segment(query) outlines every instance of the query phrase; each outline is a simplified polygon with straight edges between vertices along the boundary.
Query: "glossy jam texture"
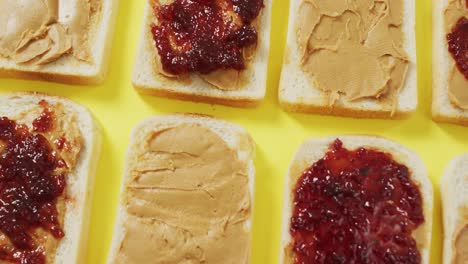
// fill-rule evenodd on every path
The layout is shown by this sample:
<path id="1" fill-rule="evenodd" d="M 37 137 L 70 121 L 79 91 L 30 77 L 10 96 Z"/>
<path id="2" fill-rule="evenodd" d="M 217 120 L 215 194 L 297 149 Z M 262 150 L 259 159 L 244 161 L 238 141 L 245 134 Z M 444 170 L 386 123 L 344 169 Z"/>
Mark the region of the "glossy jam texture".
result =
<path id="1" fill-rule="evenodd" d="M 468 18 L 462 17 L 457 23 L 452 30 L 452 32 L 447 35 L 448 47 L 449 51 L 454 59 L 459 70 L 465 77 L 468 81 Z"/>
<path id="2" fill-rule="evenodd" d="M 412 181 L 407 167 L 394 161 L 389 154 L 363 148 L 351 151 L 343 147 L 341 140 L 336 140 L 327 154 L 303 173 L 294 189 L 293 212 L 291 219 L 290 232 L 293 239 L 294 264 L 336 263 L 401 263 L 412 264 L 421 263 L 421 257 L 411 233 L 424 222 L 421 193 Z"/>
<path id="3" fill-rule="evenodd" d="M 56 238 L 62 238 L 64 234 L 58 219 L 57 200 L 64 192 L 66 185 L 65 175 L 56 172 L 58 168 L 64 164 L 57 156 L 47 139 L 40 134 L 32 132 L 27 127 L 5 117 L 1 117 L 0 123 L 0 231 L 9 238 L 13 245 L 4 245 L 0 247 L 0 260 L 5 260 L 16 263 L 45 263 L 45 251 L 38 245 L 36 240 L 32 235 L 37 228 L 41 228 L 50 233 Z M 45 132 L 52 128 L 52 124 L 47 116 L 54 114 L 50 108 L 45 107 L 43 112 L 34 122 L 34 130 Z"/>
<path id="4" fill-rule="evenodd" d="M 152 32 L 156 47 L 160 56 L 163 70 L 169 74 L 177 75 L 195 72 L 196 73 L 206 74 L 219 69 L 230 69 L 241 70 L 245 68 L 245 61 L 243 55 L 243 49 L 256 44 L 258 38 L 256 29 L 250 23 L 258 16 L 263 4 L 263 0 L 176 0 L 168 5 L 155 5 L 155 12 L 159 23 L 152 26 Z"/>

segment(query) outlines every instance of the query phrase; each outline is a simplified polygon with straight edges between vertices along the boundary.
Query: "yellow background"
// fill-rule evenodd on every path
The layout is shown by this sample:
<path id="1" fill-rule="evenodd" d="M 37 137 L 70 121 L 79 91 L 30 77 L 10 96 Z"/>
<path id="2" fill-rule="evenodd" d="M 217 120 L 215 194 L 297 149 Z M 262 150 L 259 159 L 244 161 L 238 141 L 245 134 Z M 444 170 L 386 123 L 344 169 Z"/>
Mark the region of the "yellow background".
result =
<path id="1" fill-rule="evenodd" d="M 146 0 L 121 0 L 113 49 L 109 76 L 103 85 L 90 87 L 82 87 L 30 81 L 8 80 L 0 80 L 0 92 L 35 90 L 68 97 L 90 108 L 103 128 L 103 149 L 98 169 L 93 203 L 88 251 L 88 263 L 105 263 L 111 239 L 119 193 L 121 171 L 131 130 L 141 119 L 152 115 L 176 112 L 195 112 L 213 115 L 242 125 L 249 131 L 257 143 L 255 200 L 252 255 L 254 264 L 278 263 L 281 214 L 284 175 L 295 149 L 307 138 L 341 134 L 376 134 L 395 140 L 418 152 L 427 166 L 432 180 L 435 185 L 435 200 L 432 260 L 433 264 L 441 262 L 441 224 L 438 182 L 439 176 L 449 160 L 458 155 L 468 151 L 467 128 L 432 122 L 430 115 L 431 87 L 431 11 L 430 0 L 416 0 L 419 89 L 419 108 L 413 116 L 406 120 L 363 120 L 313 115 L 293 114 L 282 111 L 277 102 L 277 88 L 280 74 L 288 17 L 288 0 L 275 0 L 273 4 L 273 20 L 267 97 L 264 103 L 257 109 L 240 109 L 172 100 L 139 95 L 133 89 L 131 83 L 131 74 L 142 22 L 143 9 Z"/>

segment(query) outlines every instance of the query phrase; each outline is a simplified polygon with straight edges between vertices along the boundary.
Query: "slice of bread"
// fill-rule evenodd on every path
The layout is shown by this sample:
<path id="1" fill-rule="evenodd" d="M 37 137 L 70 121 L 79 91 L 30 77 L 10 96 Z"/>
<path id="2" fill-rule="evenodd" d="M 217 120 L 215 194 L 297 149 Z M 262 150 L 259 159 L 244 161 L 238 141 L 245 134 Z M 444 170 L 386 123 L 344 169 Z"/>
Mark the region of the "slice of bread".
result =
<path id="1" fill-rule="evenodd" d="M 0 95 L 0 116 L 5 116 L 18 122 L 30 125 L 32 120 L 26 120 L 22 119 L 23 113 L 37 110 L 38 104 L 41 100 L 45 100 L 51 104 L 61 103 L 64 107 L 66 114 L 75 114 L 83 142 L 81 151 L 74 169 L 67 177 L 67 193 L 65 221 L 62 225 L 65 235 L 59 242 L 55 257 L 55 263 L 86 263 L 86 255 L 89 223 L 91 210 L 91 203 L 97 165 L 101 147 L 101 135 L 98 127 L 89 111 L 84 107 L 67 99 L 43 94 L 33 93 L 15 93 L 13 94 Z"/>
<path id="2" fill-rule="evenodd" d="M 23 79 L 32 79 L 71 84 L 86 85 L 90 85 L 102 83 L 107 75 L 116 20 L 118 9 L 119 0 L 98 0 L 101 2 L 98 16 L 95 22 L 91 24 L 88 35 L 89 49 L 91 53 L 92 63 L 84 62 L 76 59 L 70 54 L 64 55 L 57 60 L 44 65 L 16 64 L 13 60 L 0 57 L 0 77 Z"/>
<path id="3" fill-rule="evenodd" d="M 254 58 L 248 63 L 248 67 L 245 73 L 247 82 L 240 90 L 225 91 L 216 88 L 202 79 L 196 74 L 190 74 L 190 80 L 181 81 L 176 79 L 170 79 L 157 72 L 155 64 L 156 56 L 158 56 L 151 31 L 151 25 L 155 19 L 155 15 L 150 3 L 148 2 L 145 9 L 143 25 L 140 41 L 136 57 L 132 80 L 134 87 L 143 94 L 166 97 L 176 99 L 187 100 L 240 107 L 254 107 L 260 104 L 265 96 L 270 39 L 271 0 L 265 0 L 263 8 L 258 18 L 260 27 L 258 34 L 258 43 Z"/>
<path id="4" fill-rule="evenodd" d="M 291 249 L 289 247 L 292 240 L 289 230 L 293 207 L 292 202 L 293 197 L 292 192 L 296 185 L 297 181 L 304 171 L 317 161 L 323 158 L 325 154 L 329 151 L 329 147 L 337 138 L 341 140 L 345 148 L 352 150 L 363 147 L 380 151 L 391 154 L 394 160 L 406 166 L 410 169 L 412 181 L 419 187 L 423 198 L 423 207 L 425 222 L 414 232 L 418 235 L 414 235 L 422 258 L 422 263 L 429 263 L 429 254 L 432 230 L 433 194 L 433 189 L 425 167 L 419 155 L 403 146 L 390 140 L 378 137 L 368 136 L 341 135 L 339 136 L 333 136 L 320 139 L 316 138 L 308 140 L 301 145 L 297 151 L 291 163 L 285 179 L 282 227 L 281 231 L 282 233 L 280 253 L 280 263 L 288 264 L 293 262 Z"/>
<path id="5" fill-rule="evenodd" d="M 418 103 L 417 96 L 417 78 L 416 55 L 415 28 L 415 0 L 403 1 L 404 9 L 403 24 L 402 28 L 404 33 L 404 49 L 408 55 L 410 63 L 406 78 L 406 82 L 397 96 L 395 108 L 390 103 L 372 99 L 360 99 L 350 102 L 342 97 L 337 101 L 333 107 L 329 107 L 328 97 L 324 92 L 312 85 L 307 74 L 301 69 L 299 49 L 296 40 L 296 20 L 298 16 L 299 8 L 303 0 L 291 0 L 290 5 L 288 31 L 287 40 L 281 77 L 279 88 L 279 100 L 280 104 L 285 110 L 295 112 L 326 114 L 344 116 L 363 118 L 398 118 L 407 116 L 415 111 Z M 355 67 L 359 67 L 359 62 L 355 62 Z"/>
<path id="6" fill-rule="evenodd" d="M 433 48 L 432 52 L 433 60 L 432 66 L 433 76 L 432 112 L 432 116 L 435 121 L 453 123 L 468 126 L 468 111 L 455 106 L 450 102 L 448 90 L 448 79 L 452 60 L 448 48 L 446 37 L 444 15 L 444 11 L 449 4 L 449 0 L 432 0 L 433 36 Z"/>
<path id="7" fill-rule="evenodd" d="M 238 125 L 206 116 L 194 114 L 172 114 L 174 115 L 159 116 L 151 117 L 142 121 L 140 124 L 135 127 L 131 136 L 122 178 L 120 199 L 112 243 L 107 263 L 113 263 L 118 253 L 120 245 L 126 233 L 124 225 L 129 216 L 124 205 L 124 195 L 126 191 L 126 185 L 132 178 L 132 171 L 136 165 L 141 151 L 141 147 L 145 144 L 145 139 L 154 132 L 163 131 L 181 125 L 199 125 L 212 131 L 225 141 L 229 148 L 235 151 L 240 161 L 246 164 L 248 173 L 248 185 L 251 203 L 251 212 L 249 220 L 245 224 L 245 229 L 251 234 L 254 198 L 255 167 L 253 161 L 255 153 L 255 145 L 252 139 L 246 130 Z"/>
<path id="8" fill-rule="evenodd" d="M 465 262 L 454 262 L 455 252 L 454 252 L 456 240 L 462 228 L 468 226 L 468 175 L 467 171 L 468 161 L 468 154 L 464 154 L 450 161 L 447 167 L 443 173 L 440 182 L 440 188 L 442 201 L 443 213 L 444 236 L 443 249 L 443 264 L 452 264 L 465 263 L 468 259 L 464 259 Z"/>

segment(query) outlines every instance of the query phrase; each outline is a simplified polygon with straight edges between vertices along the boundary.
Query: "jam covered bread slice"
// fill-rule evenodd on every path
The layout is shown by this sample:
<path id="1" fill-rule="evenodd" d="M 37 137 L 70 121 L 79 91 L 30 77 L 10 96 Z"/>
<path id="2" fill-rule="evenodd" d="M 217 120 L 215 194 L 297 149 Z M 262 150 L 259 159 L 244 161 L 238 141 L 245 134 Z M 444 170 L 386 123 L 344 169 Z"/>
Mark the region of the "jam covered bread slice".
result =
<path id="1" fill-rule="evenodd" d="M 347 263 L 429 263 L 429 252 L 432 228 L 433 194 L 432 186 L 423 163 L 419 156 L 401 145 L 386 139 L 367 136 L 339 136 L 320 139 L 309 139 L 297 151 L 285 179 L 285 185 L 280 263 L 290 264 Z"/>
<path id="2" fill-rule="evenodd" d="M 437 121 L 455 123 L 455 124 L 468 125 L 468 24 L 468 0 L 441 0 L 433 2 L 433 88 L 432 111 L 433 118 Z"/>
<path id="3" fill-rule="evenodd" d="M 100 135 L 91 115 L 85 108 L 67 99 L 35 93 L 17 93 L 0 96 L 0 201 L 0 263 L 84 263 L 92 192 L 94 183 L 94 178 L 100 146 Z"/>
<path id="4" fill-rule="evenodd" d="M 255 173 L 253 161 L 254 151 L 254 143 L 248 133 L 240 126 L 210 117 L 190 114 L 175 114 L 145 119 L 134 129 L 128 150 L 123 174 L 120 199 L 113 240 L 107 263 L 139 264 L 144 263 L 250 263 L 250 253 L 253 200 L 253 192 Z"/>
<path id="5" fill-rule="evenodd" d="M 286 49 L 279 88 L 279 100 L 282 107 L 289 111 L 326 114 L 356 117 L 393 118 L 406 116 L 415 111 L 417 104 L 417 86 L 415 24 L 415 1 L 397 0 L 374 0 L 356 1 L 338 0 L 334 1 L 318 0 L 290 0 L 289 22 Z"/>
<path id="6" fill-rule="evenodd" d="M 5 29 L 0 32 L 0 76 L 30 79 L 36 79 L 73 84 L 96 84 L 103 81 L 107 72 L 108 64 L 118 5 L 118 0 L 0 0 L 0 9 L 5 11 L 0 17 L 0 28 Z"/>
<path id="7" fill-rule="evenodd" d="M 265 95 L 266 88 L 267 66 L 269 52 L 271 0 L 202 0 L 190 1 L 186 0 L 164 1 L 148 0 L 144 18 L 142 34 L 135 64 L 132 81 L 136 89 L 142 93 L 179 99 L 222 104 L 241 107 L 251 107 L 259 104 Z"/>
<path id="8" fill-rule="evenodd" d="M 467 170 L 468 162 L 468 154 L 463 154 L 450 161 L 441 178 L 440 184 L 443 212 L 444 239 L 443 246 L 443 264 L 461 264 L 468 263 L 468 176 Z"/>

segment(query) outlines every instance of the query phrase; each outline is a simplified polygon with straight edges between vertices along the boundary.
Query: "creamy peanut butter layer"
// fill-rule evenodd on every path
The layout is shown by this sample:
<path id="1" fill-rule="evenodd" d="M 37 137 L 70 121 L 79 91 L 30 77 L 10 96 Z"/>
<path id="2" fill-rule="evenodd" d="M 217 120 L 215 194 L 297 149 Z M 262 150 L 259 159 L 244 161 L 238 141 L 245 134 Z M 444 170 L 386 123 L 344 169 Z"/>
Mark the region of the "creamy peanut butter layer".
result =
<path id="1" fill-rule="evenodd" d="M 384 97 L 389 98 L 394 102 L 397 95 L 404 85 L 409 65 L 409 57 L 404 49 L 403 14 L 404 4 L 403 0 L 362 0 L 352 1 L 338 0 L 334 1 L 322 0 L 302 0 L 296 22 L 296 39 L 299 49 L 302 70 L 307 74 L 313 86 L 327 93 L 331 107 L 341 96 L 350 101 L 366 98 L 372 98 L 379 99 Z"/>
<path id="2" fill-rule="evenodd" d="M 4 13 L 0 18 L 0 52 L 1 57 L 9 58 L 19 64 L 28 64 L 41 65 L 53 62 L 65 54 L 71 53 L 78 60 L 83 61 L 92 62 L 91 54 L 88 39 L 92 15 L 98 11 L 99 4 L 99 0 L 0 0 L 0 9 Z"/>
<path id="3" fill-rule="evenodd" d="M 150 261 L 154 263 L 248 263 L 250 248 L 250 235 L 246 228 L 251 216 L 251 205 L 247 165 L 239 160 L 236 152 L 228 147 L 223 139 L 210 130 L 198 125 L 181 125 L 161 131 L 155 132 L 146 139 L 142 152 L 135 157 L 131 170 L 132 178 L 126 185 L 123 200 L 128 217 L 124 225 L 124 236 L 119 247 L 114 263 L 144 263 Z"/>

